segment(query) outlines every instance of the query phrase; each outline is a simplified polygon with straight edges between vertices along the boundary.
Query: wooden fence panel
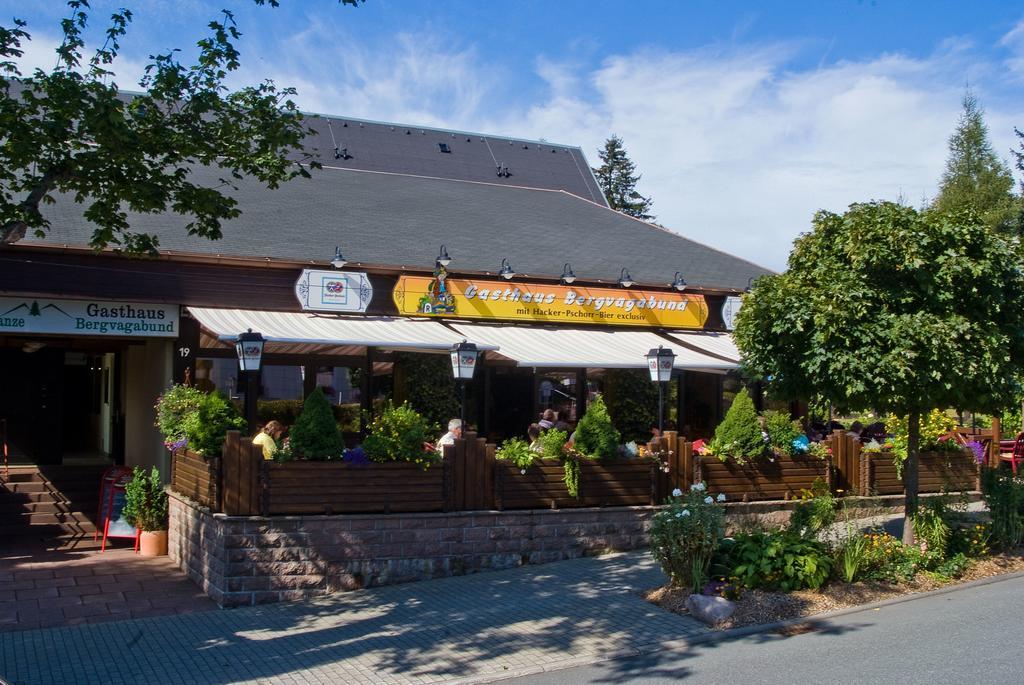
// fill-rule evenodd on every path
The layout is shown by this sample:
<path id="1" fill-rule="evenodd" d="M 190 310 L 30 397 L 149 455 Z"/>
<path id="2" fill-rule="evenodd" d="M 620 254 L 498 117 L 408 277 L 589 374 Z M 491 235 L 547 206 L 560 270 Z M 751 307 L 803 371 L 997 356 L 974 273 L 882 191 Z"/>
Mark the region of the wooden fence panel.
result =
<path id="1" fill-rule="evenodd" d="M 224 513 L 231 515 L 251 516 L 261 514 L 261 485 L 259 476 L 264 462 L 261 449 L 257 446 L 253 446 L 251 438 L 242 438 L 238 431 L 229 431 L 222 450 L 222 502 Z"/>
<path id="2" fill-rule="evenodd" d="M 776 457 L 774 462 L 760 459 L 741 466 L 731 461 L 722 462 L 716 457 L 697 457 L 696 462 L 696 480 L 704 480 L 710 494 L 724 493 L 730 501 L 778 500 L 795 498 L 803 489 L 811 489 L 817 479 L 830 484 L 831 462 L 811 457 Z"/>
<path id="3" fill-rule="evenodd" d="M 919 493 L 937 493 L 945 491 L 954 492 L 976 490 L 980 488 L 980 468 L 971 453 L 933 453 L 919 454 Z M 865 494 L 882 495 L 903 494 L 905 485 L 898 473 L 891 453 L 873 453 L 863 455 L 862 466 L 863 481 L 862 490 Z"/>
<path id="4" fill-rule="evenodd" d="M 544 459 L 522 472 L 519 468 L 506 462 L 498 462 L 496 467 L 499 490 L 496 504 L 499 509 L 528 509 L 549 508 L 554 509 L 580 506 L 579 501 L 569 495 L 564 479 L 564 467 L 558 459 Z"/>
<path id="5" fill-rule="evenodd" d="M 209 508 L 213 511 L 220 511 L 219 481 L 220 477 L 220 457 L 208 458 L 194 452 L 182 449 L 177 451 L 172 457 L 171 486 L 174 491 L 191 499 L 200 505 Z"/>
<path id="6" fill-rule="evenodd" d="M 390 463 L 351 464 L 340 462 L 293 461 L 266 464 L 266 511 L 267 515 L 365 513 L 426 512 L 445 510 L 445 467 L 436 463 L 425 470 L 416 464 L 402 462 Z"/>
<path id="7" fill-rule="evenodd" d="M 602 507 L 607 506 L 636 506 L 653 504 L 657 495 L 658 480 L 654 473 L 661 473 L 659 465 L 651 460 L 642 459 L 589 460 L 585 459 L 580 461 L 580 472 L 579 495 L 580 506 Z"/>
<path id="8" fill-rule="evenodd" d="M 832 461 L 835 473 L 833 487 L 837 492 L 841 490 L 845 494 L 860 492 L 862 487 L 861 460 L 861 444 L 859 439 L 850 435 L 845 431 L 837 430 L 830 435 L 827 442 L 832 451 Z"/>

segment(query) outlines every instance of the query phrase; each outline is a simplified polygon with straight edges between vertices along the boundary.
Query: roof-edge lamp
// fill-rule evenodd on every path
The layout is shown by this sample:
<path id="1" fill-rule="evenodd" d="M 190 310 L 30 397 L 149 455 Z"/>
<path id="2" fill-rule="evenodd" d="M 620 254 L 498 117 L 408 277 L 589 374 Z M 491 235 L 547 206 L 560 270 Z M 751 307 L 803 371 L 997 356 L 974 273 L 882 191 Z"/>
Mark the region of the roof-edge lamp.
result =
<path id="1" fill-rule="evenodd" d="M 510 280 L 517 274 L 512 268 L 507 257 L 504 257 L 502 261 L 500 270 L 499 275 L 506 280 Z"/>
<path id="2" fill-rule="evenodd" d="M 687 285 L 685 280 L 682 276 L 680 271 L 675 272 L 673 281 L 670 285 L 678 291 L 681 292 L 685 290 Z"/>
<path id="3" fill-rule="evenodd" d="M 572 284 L 576 280 L 576 276 L 573 271 L 571 267 L 570 263 L 566 262 L 563 268 L 563 272 L 561 276 L 561 281 L 566 284 Z"/>
<path id="4" fill-rule="evenodd" d="M 330 263 L 334 268 L 339 269 L 343 267 L 347 264 L 347 261 L 342 254 L 340 247 L 336 247 L 336 252 Z"/>
<path id="5" fill-rule="evenodd" d="M 451 258 L 448 253 L 445 245 L 443 243 L 440 248 L 439 254 L 436 260 L 437 264 L 443 267 L 447 267 L 451 262 Z"/>
<path id="6" fill-rule="evenodd" d="M 618 283 L 621 287 L 626 288 L 632 287 L 635 283 L 625 267 L 621 269 L 619 280 L 618 278 Z"/>

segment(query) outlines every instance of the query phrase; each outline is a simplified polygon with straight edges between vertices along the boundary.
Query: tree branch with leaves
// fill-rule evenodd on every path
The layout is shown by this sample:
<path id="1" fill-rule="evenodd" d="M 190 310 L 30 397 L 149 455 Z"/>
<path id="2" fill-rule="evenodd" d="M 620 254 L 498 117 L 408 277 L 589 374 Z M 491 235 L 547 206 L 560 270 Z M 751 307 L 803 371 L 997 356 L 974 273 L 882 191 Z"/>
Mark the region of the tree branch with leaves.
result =
<path id="1" fill-rule="evenodd" d="M 296 90 L 268 81 L 231 91 L 224 82 L 241 64 L 236 44 L 241 35 L 230 10 L 208 23 L 208 35 L 197 42 L 199 52 L 194 64 L 182 64 L 177 50 L 151 56 L 140 83 L 144 93 L 127 98 L 120 93 L 111 68 L 134 15 L 125 8 L 112 14 L 101 45 L 89 53 L 83 36 L 93 14 L 88 0 L 71 0 L 69 17 L 60 22 L 62 38 L 54 70 L 23 75 L 16 64 L 30 38 L 25 21 L 15 19 L 11 27 L 0 26 L 0 244 L 16 243 L 30 233 L 43 238 L 51 227 L 41 207 L 65 198 L 86 205 L 83 214 L 95 227 L 89 243 L 96 249 L 111 248 L 134 254 L 157 253 L 158 237 L 133 231 L 126 212 L 159 213 L 171 211 L 191 218 L 185 230 L 196 238 L 219 239 L 223 222 L 241 214 L 236 200 L 227 193 L 239 179 L 255 178 L 271 190 L 296 177 L 306 177 L 320 163 L 303 149 L 302 140 L 310 131 L 292 98 Z M 191 172 L 199 165 L 219 170 L 218 182 L 212 186 L 195 182 Z M 253 0 L 259 5 L 278 6 L 277 0 Z M 357 5 L 360 0 L 339 0 L 341 4 Z"/>

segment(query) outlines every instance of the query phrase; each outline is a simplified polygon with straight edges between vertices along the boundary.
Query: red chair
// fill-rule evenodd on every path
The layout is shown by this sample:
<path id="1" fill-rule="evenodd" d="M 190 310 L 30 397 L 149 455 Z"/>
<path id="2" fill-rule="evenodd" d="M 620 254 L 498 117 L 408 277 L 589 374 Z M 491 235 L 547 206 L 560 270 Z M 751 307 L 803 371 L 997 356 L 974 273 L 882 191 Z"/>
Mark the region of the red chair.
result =
<path id="1" fill-rule="evenodd" d="M 1010 462 L 1012 472 L 1015 477 L 1017 474 L 1017 467 L 1018 463 L 1024 463 L 1024 431 L 1017 434 L 1011 452 L 1000 452 L 1000 462 Z"/>

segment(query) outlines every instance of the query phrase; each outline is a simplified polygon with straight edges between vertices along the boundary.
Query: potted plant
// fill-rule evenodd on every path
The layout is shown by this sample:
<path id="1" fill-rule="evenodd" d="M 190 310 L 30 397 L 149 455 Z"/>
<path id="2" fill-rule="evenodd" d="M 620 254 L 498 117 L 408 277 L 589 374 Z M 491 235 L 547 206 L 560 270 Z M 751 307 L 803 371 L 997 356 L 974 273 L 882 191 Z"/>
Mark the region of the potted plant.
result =
<path id="1" fill-rule="evenodd" d="M 148 477 L 140 467 L 135 467 L 132 478 L 126 486 L 125 495 L 124 517 L 130 524 L 135 526 L 140 532 L 139 552 L 144 556 L 161 556 L 167 554 L 168 499 L 158 469 L 153 467 Z"/>

